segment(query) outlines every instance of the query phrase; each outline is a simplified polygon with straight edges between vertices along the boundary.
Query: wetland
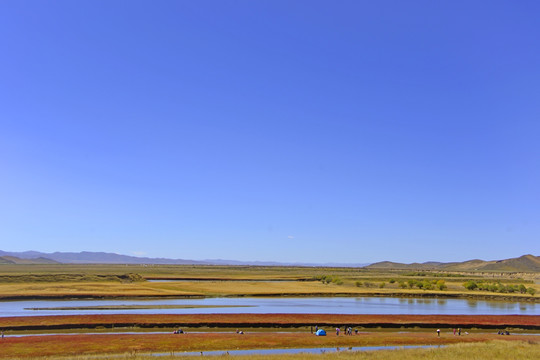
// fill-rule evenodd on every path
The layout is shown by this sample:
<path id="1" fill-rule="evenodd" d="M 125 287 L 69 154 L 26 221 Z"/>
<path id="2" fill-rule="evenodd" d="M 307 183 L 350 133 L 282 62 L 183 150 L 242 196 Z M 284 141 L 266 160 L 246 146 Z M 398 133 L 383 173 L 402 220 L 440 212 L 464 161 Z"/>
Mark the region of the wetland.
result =
<path id="1" fill-rule="evenodd" d="M 525 288 L 537 289 L 538 273 L 494 273 L 425 271 L 421 272 L 341 268 L 226 266 L 51 265 L 0 265 L 0 327 L 5 333 L 1 358 L 30 358 L 38 356 L 101 356 L 145 353 L 194 352 L 255 351 L 252 356 L 273 356 L 263 351 L 286 351 L 277 356 L 290 356 L 291 349 L 349 349 L 383 346 L 452 346 L 463 343 L 511 340 L 537 344 L 540 327 L 540 305 L 534 293 L 520 293 L 517 289 Z M 496 288 L 506 291 L 472 291 L 464 286 L 467 282 L 499 284 Z M 348 325 L 360 330 L 357 336 L 336 336 L 332 330 L 338 327 L 344 330 Z M 312 332 L 315 325 L 326 328 L 328 337 L 315 337 Z M 497 336 L 496 329 L 510 330 L 512 336 Z M 463 336 L 453 336 L 452 328 L 464 328 Z M 434 337 L 435 328 L 443 328 L 441 339 Z M 183 335 L 173 335 L 172 331 L 179 328 L 186 330 Z M 244 335 L 238 335 L 235 330 L 241 328 Z"/>

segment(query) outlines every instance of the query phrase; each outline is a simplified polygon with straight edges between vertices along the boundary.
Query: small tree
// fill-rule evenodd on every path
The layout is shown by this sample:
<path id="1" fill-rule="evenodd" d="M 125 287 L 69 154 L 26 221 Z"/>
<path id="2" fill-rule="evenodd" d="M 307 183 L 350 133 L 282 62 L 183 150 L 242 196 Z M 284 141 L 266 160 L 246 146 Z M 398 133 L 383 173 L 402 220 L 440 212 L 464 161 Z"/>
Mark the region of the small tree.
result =
<path id="1" fill-rule="evenodd" d="M 438 289 L 442 291 L 447 289 L 447 287 L 444 280 L 441 280 L 437 281 L 436 285 Z"/>
<path id="2" fill-rule="evenodd" d="M 473 281 L 468 281 L 463 284 L 463 286 L 468 290 L 474 290 L 478 287 L 476 283 Z"/>
<path id="3" fill-rule="evenodd" d="M 423 284 L 423 288 L 426 290 L 431 290 L 433 288 L 433 284 L 429 280 L 425 280 L 421 283 Z"/>

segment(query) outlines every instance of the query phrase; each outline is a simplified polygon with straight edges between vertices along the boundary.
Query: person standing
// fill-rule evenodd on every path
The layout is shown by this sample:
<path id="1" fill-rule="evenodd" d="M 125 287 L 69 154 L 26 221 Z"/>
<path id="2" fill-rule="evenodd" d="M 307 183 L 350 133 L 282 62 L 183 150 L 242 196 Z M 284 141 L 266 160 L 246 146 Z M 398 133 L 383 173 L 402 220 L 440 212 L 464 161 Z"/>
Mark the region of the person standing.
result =
<path id="1" fill-rule="evenodd" d="M 340 330 L 340 328 L 336 328 L 336 335 L 339 336 Z"/>
<path id="2" fill-rule="evenodd" d="M 440 337 L 440 329 L 437 329 L 437 336 Z"/>

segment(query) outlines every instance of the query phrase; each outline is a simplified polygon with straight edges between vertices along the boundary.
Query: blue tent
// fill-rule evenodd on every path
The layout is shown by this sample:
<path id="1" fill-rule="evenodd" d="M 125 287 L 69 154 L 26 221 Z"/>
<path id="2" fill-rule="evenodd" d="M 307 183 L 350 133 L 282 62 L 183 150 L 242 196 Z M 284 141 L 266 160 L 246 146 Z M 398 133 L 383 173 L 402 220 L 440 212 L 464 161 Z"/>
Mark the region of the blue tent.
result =
<path id="1" fill-rule="evenodd" d="M 315 334 L 318 336 L 326 336 L 326 334 L 325 330 L 321 329 L 317 330 Z"/>

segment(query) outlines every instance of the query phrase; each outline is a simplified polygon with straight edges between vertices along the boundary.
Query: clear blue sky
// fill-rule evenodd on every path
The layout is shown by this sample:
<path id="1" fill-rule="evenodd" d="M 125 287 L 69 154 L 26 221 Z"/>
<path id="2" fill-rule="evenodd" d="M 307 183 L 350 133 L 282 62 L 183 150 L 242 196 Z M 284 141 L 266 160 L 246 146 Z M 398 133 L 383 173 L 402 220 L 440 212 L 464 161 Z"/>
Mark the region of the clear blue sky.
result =
<path id="1" fill-rule="evenodd" d="M 0 2 L 0 245 L 2 251 L 104 251 L 157 257 L 315 262 L 351 262 L 497 259 L 540 253 L 540 5 L 538 1 L 221 1 L 4 1 Z"/>

